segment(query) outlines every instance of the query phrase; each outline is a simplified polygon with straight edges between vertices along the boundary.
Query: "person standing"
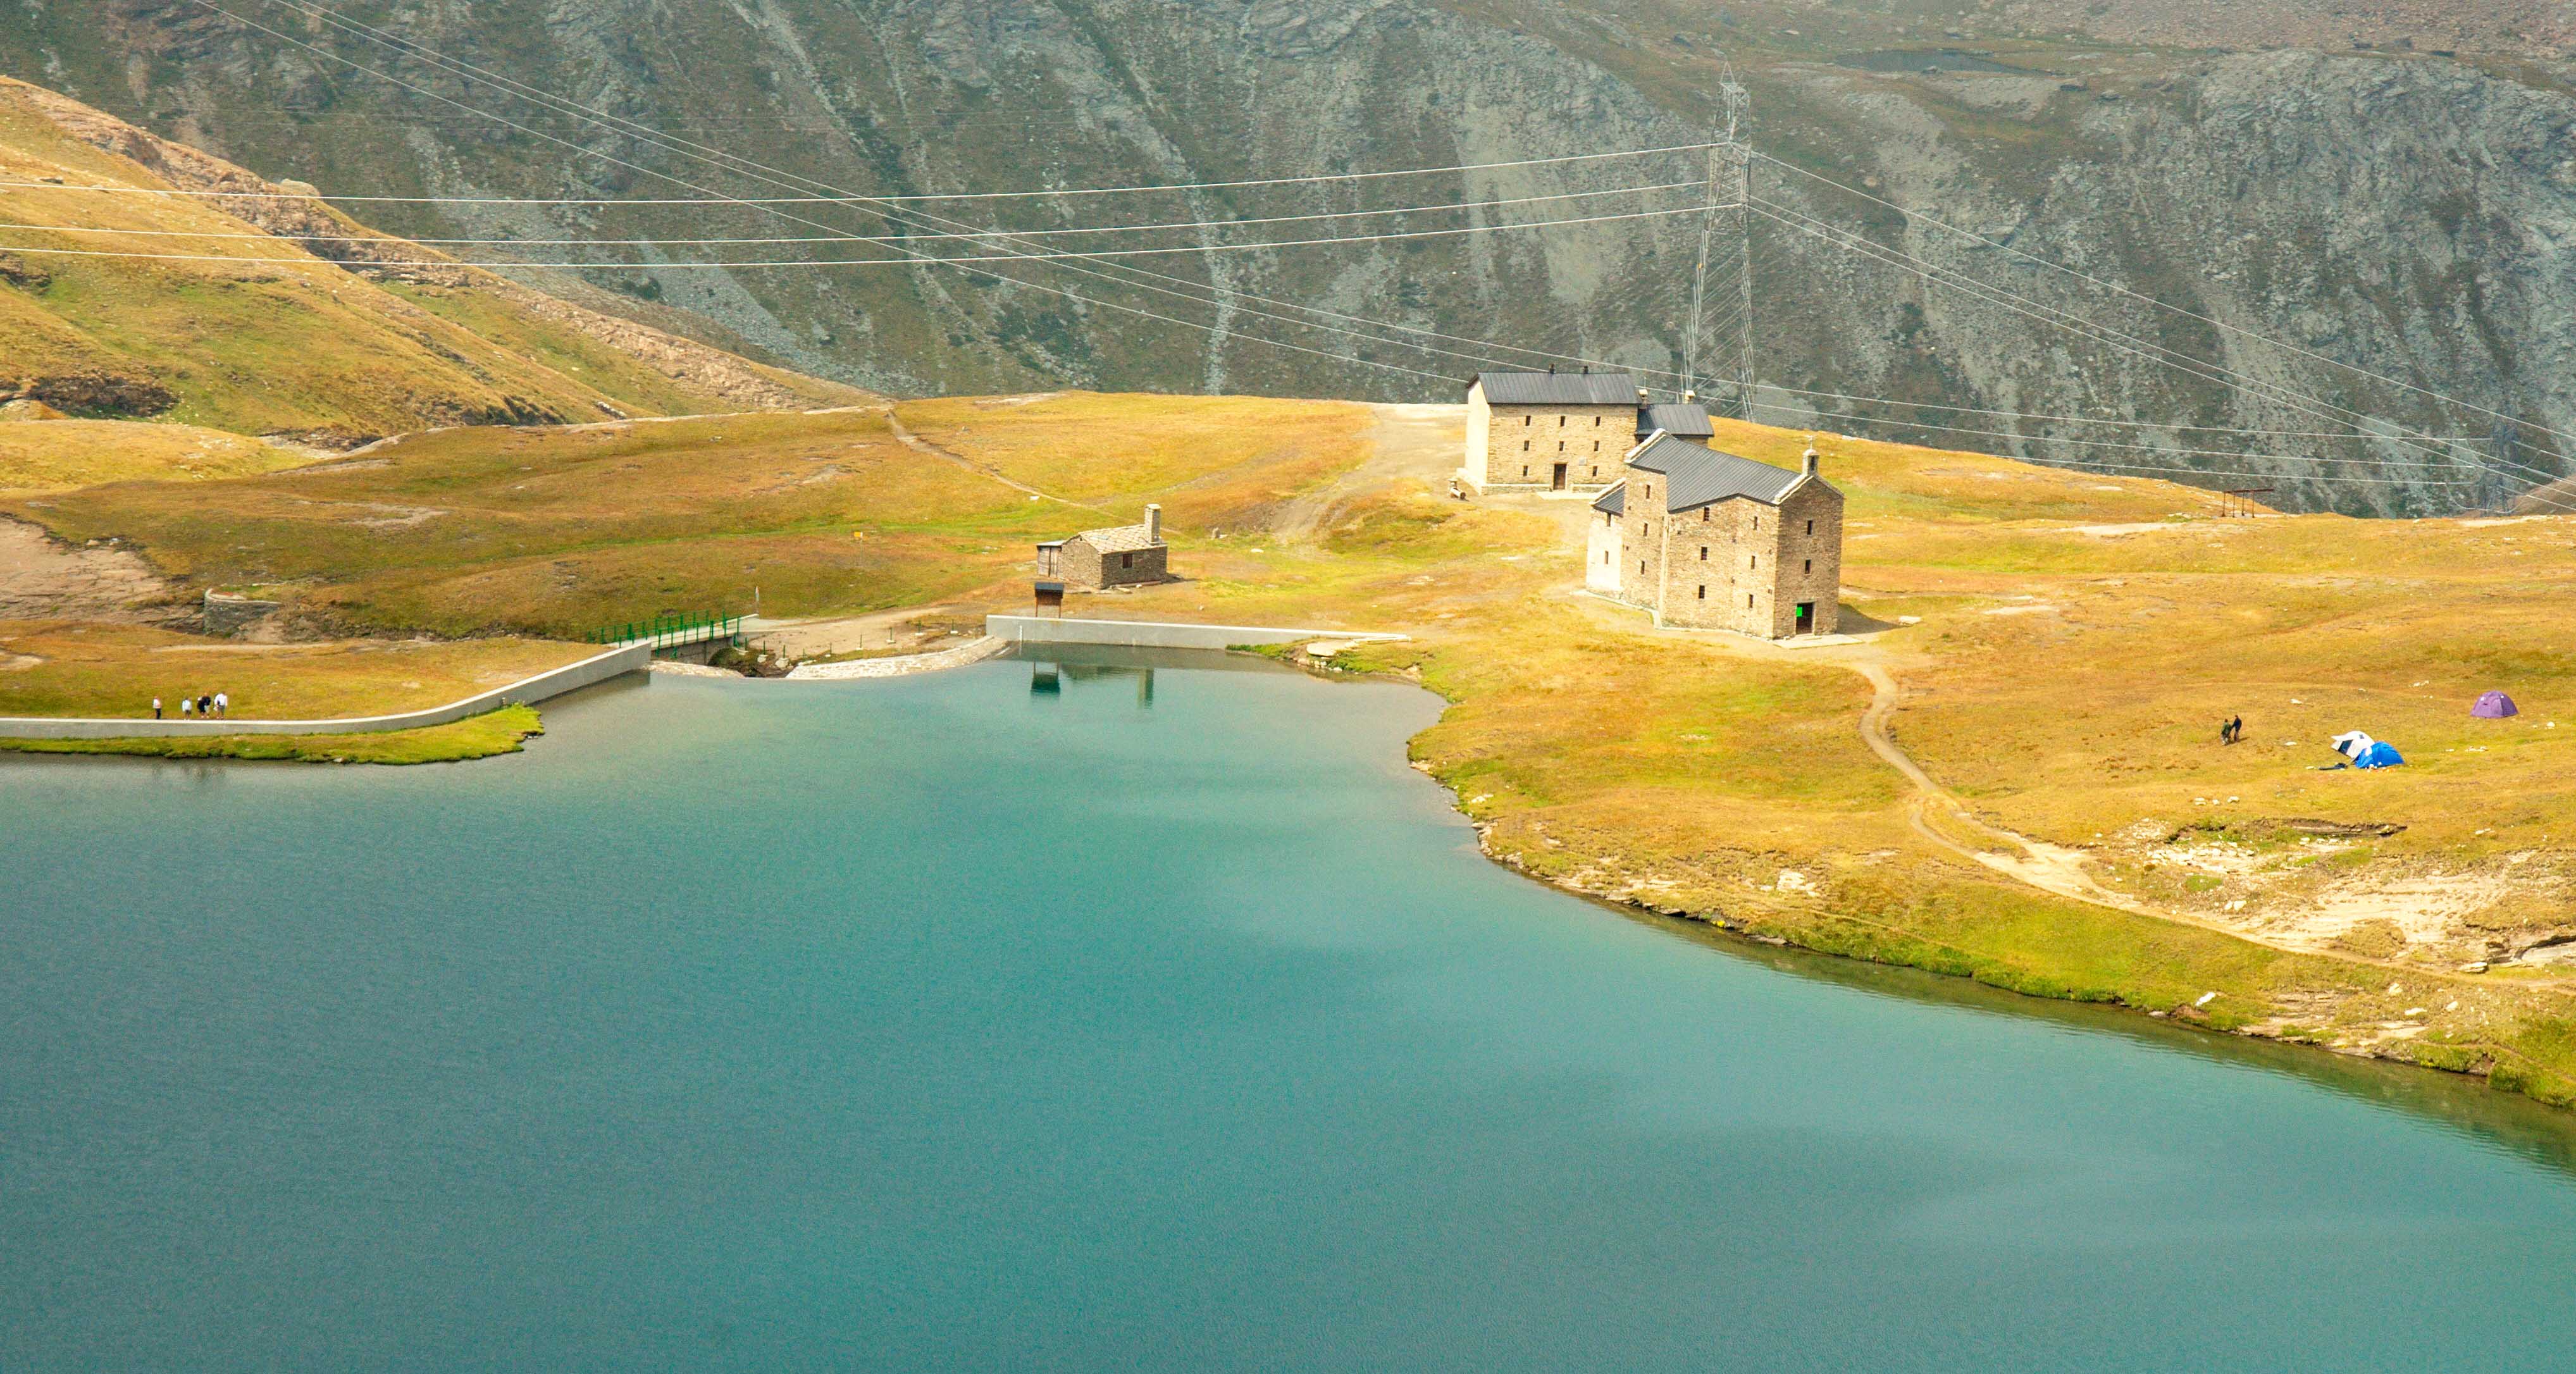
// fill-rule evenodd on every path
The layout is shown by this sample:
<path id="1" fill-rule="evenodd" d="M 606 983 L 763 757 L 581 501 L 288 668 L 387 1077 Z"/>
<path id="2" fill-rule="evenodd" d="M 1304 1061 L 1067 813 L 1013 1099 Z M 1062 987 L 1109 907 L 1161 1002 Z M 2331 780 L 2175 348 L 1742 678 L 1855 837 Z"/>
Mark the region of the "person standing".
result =
<path id="1" fill-rule="evenodd" d="M 229 707 L 228 693 L 218 691 L 215 695 L 214 704 L 216 713 L 219 717 L 228 719 Z"/>
<path id="2" fill-rule="evenodd" d="M 190 717 L 194 714 L 194 697 L 184 696 L 180 700 L 180 707 L 182 719 Z"/>
<path id="3" fill-rule="evenodd" d="M 154 720 L 160 720 L 164 718 L 164 709 L 162 700 L 156 696 L 150 703 Z"/>
<path id="4" fill-rule="evenodd" d="M 211 695 L 201 693 L 197 700 L 198 715 L 203 718 L 211 718 L 213 703 Z"/>

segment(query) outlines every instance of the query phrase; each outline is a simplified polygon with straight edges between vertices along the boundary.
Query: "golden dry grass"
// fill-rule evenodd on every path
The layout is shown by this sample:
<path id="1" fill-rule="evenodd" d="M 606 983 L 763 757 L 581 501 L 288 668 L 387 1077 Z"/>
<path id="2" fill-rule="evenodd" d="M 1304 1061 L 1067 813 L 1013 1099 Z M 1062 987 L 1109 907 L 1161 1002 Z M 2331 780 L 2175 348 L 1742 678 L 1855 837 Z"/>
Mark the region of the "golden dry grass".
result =
<path id="1" fill-rule="evenodd" d="M 458 429 L 410 436 L 355 460 L 233 482 L 119 484 L 8 507 L 73 539 L 120 537 L 142 548 L 160 570 L 202 586 L 262 588 L 358 628 L 467 634 L 498 628 L 568 636 L 669 610 L 748 612 L 790 617 L 925 603 L 1022 577 L 1038 540 L 1138 518 L 1147 498 L 1162 499 L 1173 536 L 1185 543 L 1212 524 L 1249 522 L 1296 490 L 1365 456 L 1364 409 L 1231 399 L 1188 403 L 1168 426 L 1138 422 L 1172 405 L 1165 398 L 1076 395 L 1007 409 L 1007 424 L 960 402 L 905 409 L 908 427 L 955 461 L 898 443 L 883 411 L 752 415 L 539 429 Z M 987 473 L 1035 469 L 1060 425 L 1080 436 L 1061 450 L 1084 508 L 1034 498 Z"/>
<path id="2" fill-rule="evenodd" d="M 247 437 L 190 425 L 54 418 L 46 421 L 0 422 L 0 492 L 21 494 L 65 491 L 103 483 L 156 479 L 195 480 L 260 474 L 311 462 L 310 458 Z"/>
<path id="3" fill-rule="evenodd" d="M 174 718 L 181 695 L 228 693 L 233 719 L 313 719 L 384 714 L 443 705 L 577 660 L 590 650 L 586 646 L 502 638 L 449 641 L 353 641 L 273 646 L 244 644 L 141 627 L 59 622 L 0 622 L 0 715 L 149 719 L 151 698 L 161 696 Z"/>
<path id="4" fill-rule="evenodd" d="M 0 179 L 27 184 L 0 193 L 11 221 L 109 232 L 11 231 L 16 260 L 35 275 L 17 285 L 0 278 L 0 379 L 96 372 L 149 379 L 180 398 L 169 418 L 248 434 L 327 427 L 386 434 L 473 416 L 602 416 L 604 402 L 632 415 L 732 409 L 711 391 L 677 383 L 640 359 L 471 286 L 387 285 L 339 267 L 223 211 L 222 202 L 192 198 L 82 193 L 74 186 L 166 187 L 143 165 L 75 139 L 42 113 L 30 87 L 0 79 Z M 790 390 L 826 403 L 864 398 L 851 388 L 774 373 Z M 365 236 L 364 226 L 337 216 L 340 233 Z M 163 256 L 74 256 L 73 252 Z"/>

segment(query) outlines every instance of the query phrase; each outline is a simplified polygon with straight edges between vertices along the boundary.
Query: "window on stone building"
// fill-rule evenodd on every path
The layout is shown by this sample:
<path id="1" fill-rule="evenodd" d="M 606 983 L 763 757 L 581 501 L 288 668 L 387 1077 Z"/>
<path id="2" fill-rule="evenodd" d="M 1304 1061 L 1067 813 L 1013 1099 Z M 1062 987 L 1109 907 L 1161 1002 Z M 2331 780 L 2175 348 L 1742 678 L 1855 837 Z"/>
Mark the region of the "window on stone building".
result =
<path id="1" fill-rule="evenodd" d="M 1747 609 L 1750 610 L 1754 609 L 1754 596 L 1748 593 L 1747 598 Z"/>
<path id="2" fill-rule="evenodd" d="M 1697 593 L 1697 599 L 1702 600 L 1706 600 L 1706 593 L 1707 589 L 1705 585 L 1699 585 Z"/>
<path id="3" fill-rule="evenodd" d="M 1558 418 L 1560 427 L 1564 427 L 1568 418 L 1562 414 Z"/>
<path id="4" fill-rule="evenodd" d="M 1813 567 L 1813 561 L 1810 559 L 1804 562 L 1803 572 L 1812 573 Z"/>
<path id="5" fill-rule="evenodd" d="M 1749 558 L 1748 567 L 1758 569 L 1758 555 L 1754 555 Z"/>
<path id="6" fill-rule="evenodd" d="M 1641 560 L 1639 567 L 1639 572 L 1641 576 L 1647 572 L 1647 566 L 1645 561 Z"/>
<path id="7" fill-rule="evenodd" d="M 1521 476 L 1526 477 L 1530 476 L 1530 466 L 1524 465 L 1521 470 Z"/>
<path id="8" fill-rule="evenodd" d="M 1524 440 L 1522 447 L 1524 452 L 1530 451 L 1531 446 L 1531 441 Z"/>
<path id="9" fill-rule="evenodd" d="M 1815 534 L 1815 523 L 1812 519 L 1806 522 L 1806 534 L 1811 537 Z"/>
<path id="10" fill-rule="evenodd" d="M 1708 561 L 1709 555 L 1709 549 L 1706 545 L 1699 548 L 1699 557 L 1700 561 Z"/>
<path id="11" fill-rule="evenodd" d="M 1594 422 L 1596 427 L 1599 427 L 1603 422 L 1602 417 L 1596 415 Z"/>
<path id="12" fill-rule="evenodd" d="M 1534 417 L 1529 415 L 1524 415 L 1524 424 L 1526 428 L 1534 423 Z"/>
<path id="13" fill-rule="evenodd" d="M 1561 452 L 1565 451 L 1566 447 L 1565 441 L 1561 440 L 1559 442 L 1559 451 Z"/>

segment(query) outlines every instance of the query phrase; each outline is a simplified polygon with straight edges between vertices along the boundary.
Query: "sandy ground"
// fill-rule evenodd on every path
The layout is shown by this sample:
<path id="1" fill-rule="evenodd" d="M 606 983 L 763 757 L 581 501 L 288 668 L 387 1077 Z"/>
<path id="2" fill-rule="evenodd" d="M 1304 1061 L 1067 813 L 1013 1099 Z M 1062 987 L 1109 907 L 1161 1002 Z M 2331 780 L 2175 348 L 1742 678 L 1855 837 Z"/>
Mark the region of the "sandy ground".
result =
<path id="1" fill-rule="evenodd" d="M 788 673 L 789 681 L 834 681 L 880 679 L 963 666 L 996 656 L 1010 649 L 1010 641 L 986 635 L 952 648 L 922 654 L 801 666 Z"/>
<path id="2" fill-rule="evenodd" d="M 194 618 L 192 606 L 173 604 L 178 590 L 155 574 L 140 556 L 120 548 L 71 548 L 51 539 L 38 527 L 0 517 L 0 620 L 72 619 L 165 625 Z"/>
<path id="3" fill-rule="evenodd" d="M 938 630 L 923 631 L 912 623 L 920 620 L 969 614 L 968 608 L 944 604 L 893 609 L 850 616 L 794 620 L 755 620 L 746 626 L 746 636 L 753 647 L 793 660 L 902 647 L 923 647 L 945 632 Z"/>
<path id="4" fill-rule="evenodd" d="M 1372 404 L 1374 456 L 1322 488 L 1284 503 L 1272 527 L 1281 539 L 1300 540 L 1314 538 L 1350 501 L 1411 481 L 1421 481 L 1440 491 L 1459 465 L 1465 442 L 1465 406 L 1442 404 Z"/>

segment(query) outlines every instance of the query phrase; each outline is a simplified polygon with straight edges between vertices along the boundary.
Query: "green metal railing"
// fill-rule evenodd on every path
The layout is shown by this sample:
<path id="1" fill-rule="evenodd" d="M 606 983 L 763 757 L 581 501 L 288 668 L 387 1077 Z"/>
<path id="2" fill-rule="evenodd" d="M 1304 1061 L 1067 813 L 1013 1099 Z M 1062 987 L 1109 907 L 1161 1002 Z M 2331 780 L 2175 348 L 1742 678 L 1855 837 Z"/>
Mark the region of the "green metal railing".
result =
<path id="1" fill-rule="evenodd" d="M 725 640 L 740 644 L 744 616 L 689 612 L 663 612 L 650 619 L 600 627 L 584 636 L 585 642 L 608 646 L 623 646 L 648 643 L 655 654 L 713 640 Z"/>

